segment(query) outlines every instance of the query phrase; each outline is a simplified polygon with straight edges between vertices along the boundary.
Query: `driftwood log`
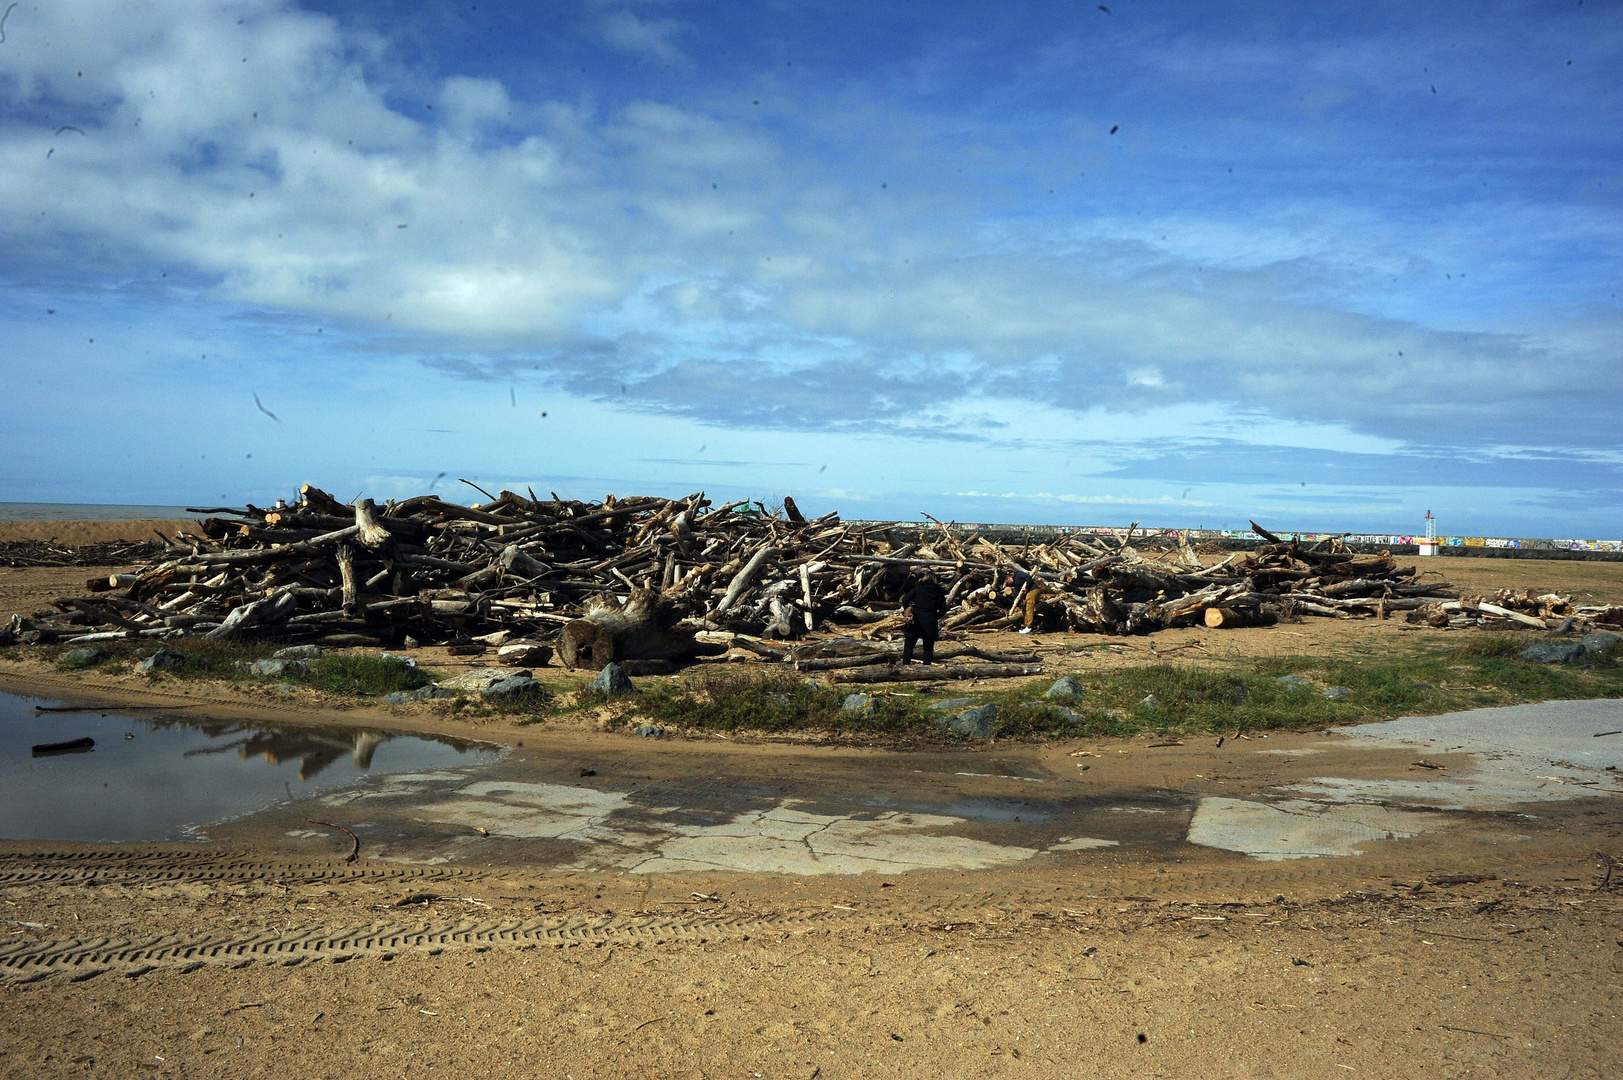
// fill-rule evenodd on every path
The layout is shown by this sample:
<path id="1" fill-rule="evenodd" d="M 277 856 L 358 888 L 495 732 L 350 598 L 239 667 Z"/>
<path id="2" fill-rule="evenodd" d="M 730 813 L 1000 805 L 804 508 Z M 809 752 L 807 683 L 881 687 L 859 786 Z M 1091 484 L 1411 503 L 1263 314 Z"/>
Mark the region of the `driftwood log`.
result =
<path id="1" fill-rule="evenodd" d="M 697 641 L 693 630 L 679 627 L 680 612 L 651 589 L 634 589 L 624 606 L 613 606 L 607 601 L 598 601 L 584 616 L 565 625 L 558 639 L 557 655 L 566 668 L 599 669 L 608 664 L 634 660 L 685 660 L 704 654 L 725 651 L 725 647 L 708 646 Z"/>
<path id="2" fill-rule="evenodd" d="M 840 683 L 918 682 L 988 678 L 1006 678 L 1041 675 L 1045 671 L 1040 664 L 998 664 L 910 665 L 874 665 L 836 670 L 829 674 L 830 681 Z"/>

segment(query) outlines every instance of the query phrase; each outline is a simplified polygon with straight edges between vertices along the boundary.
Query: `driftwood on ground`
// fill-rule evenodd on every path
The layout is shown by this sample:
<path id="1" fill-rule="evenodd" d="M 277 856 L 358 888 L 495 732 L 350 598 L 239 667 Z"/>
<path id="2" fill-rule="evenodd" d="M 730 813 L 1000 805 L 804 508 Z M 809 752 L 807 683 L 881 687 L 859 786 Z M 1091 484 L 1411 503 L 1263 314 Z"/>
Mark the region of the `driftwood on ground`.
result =
<path id="1" fill-rule="evenodd" d="M 1031 544 L 1002 544 L 946 524 L 901 538 L 892 525 L 851 523 L 741 502 L 715 506 L 701 493 L 681 498 L 607 496 L 600 504 L 505 491 L 481 505 L 465 506 L 429 494 L 379 505 L 367 498 L 346 504 L 309 485 L 296 506 L 206 510 L 194 529 L 152 554 L 139 571 L 96 582 L 86 595 L 60 598 L 53 616 L 15 617 L 0 640 L 77 642 L 205 634 L 217 639 L 265 637 L 330 644 L 502 644 L 510 639 L 554 642 L 564 663 L 591 668 L 612 660 L 682 661 L 732 644 L 772 659 L 888 658 L 909 615 L 901 605 L 912 575 L 934 575 L 948 599 L 941 629 L 950 637 L 1004 629 L 1121 635 L 1198 625 L 1218 630 L 1319 616 L 1346 619 L 1406 616 L 1443 625 L 1618 624 L 1623 608 L 1579 605 L 1564 597 L 1506 594 L 1474 601 L 1383 554 L 1358 556 L 1332 540 L 1309 546 L 1259 530 L 1269 543 L 1206 566 L 1186 542 L 1150 544 L 1078 531 Z M 817 652 L 818 636 L 833 632 L 844 644 Z M 1025 662 L 965 650 L 988 664 Z M 951 641 L 943 641 L 939 658 L 954 658 Z"/>

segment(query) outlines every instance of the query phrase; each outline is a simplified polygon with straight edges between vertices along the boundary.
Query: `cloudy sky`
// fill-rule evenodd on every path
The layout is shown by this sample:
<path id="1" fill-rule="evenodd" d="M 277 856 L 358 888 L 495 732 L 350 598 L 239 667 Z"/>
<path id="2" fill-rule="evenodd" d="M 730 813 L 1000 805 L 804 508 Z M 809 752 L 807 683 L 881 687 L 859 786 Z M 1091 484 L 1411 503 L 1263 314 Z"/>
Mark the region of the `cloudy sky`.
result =
<path id="1" fill-rule="evenodd" d="M 1240 527 L 1250 515 L 1280 528 L 1410 532 L 1432 507 L 1446 533 L 1614 538 L 1623 533 L 1623 78 L 1623 3 L 1424 3 L 668 3 L 603 0 L 316 3 L 18 0 L 0 25 L 0 500 L 179 504 L 264 502 L 309 480 L 343 497 L 437 491 L 477 499 L 456 477 L 595 499 L 607 491 L 797 499 L 807 511 L 904 518 Z"/>

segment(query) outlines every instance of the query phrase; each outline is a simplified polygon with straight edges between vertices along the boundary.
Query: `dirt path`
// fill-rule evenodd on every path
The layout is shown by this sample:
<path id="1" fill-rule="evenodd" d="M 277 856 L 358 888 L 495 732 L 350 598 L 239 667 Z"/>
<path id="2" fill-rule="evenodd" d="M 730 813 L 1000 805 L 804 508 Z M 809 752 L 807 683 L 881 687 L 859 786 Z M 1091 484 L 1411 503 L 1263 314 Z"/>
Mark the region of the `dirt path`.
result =
<path id="1" fill-rule="evenodd" d="M 1546 884 L 1505 881 L 1415 891 L 1389 882 L 1350 892 L 1346 878 L 1266 870 L 1243 884 L 1182 865 L 847 879 L 778 879 L 724 875 L 646 879 L 536 876 L 517 869 L 364 873 L 340 865 L 152 853 L 90 865 L 61 857 L 6 861 L 7 911 L 56 929 L 16 931 L 0 950 L 0 966 L 25 953 L 63 973 L 0 989 L 6 1020 L 0 1071 L 15 1076 L 276 1076 L 529 1075 L 547 1077 L 1275 1076 L 1374 1075 L 1606 1076 L 1618 1074 L 1619 899 L 1541 867 Z M 72 925 L 74 941 L 29 945 Z M 401 908 L 400 901 L 428 893 L 440 899 Z M 19 882 L 19 863 L 41 876 Z"/>
<path id="2" fill-rule="evenodd" d="M 852 749 L 645 742 L 621 736 L 562 731 L 532 735 L 502 764 L 466 774 L 397 778 L 283 807 L 211 831 L 207 845 L 0 844 L 0 1074 L 396 1077 L 434 1072 L 555 1077 L 1190 1076 L 1610 1076 L 1622 1068 L 1617 1017 L 1623 983 L 1623 897 L 1606 888 L 1595 852 L 1619 850 L 1623 824 L 1617 795 L 1556 783 L 1535 802 L 1503 802 L 1494 755 L 1426 751 L 1445 771 L 1417 769 L 1414 748 L 1307 733 L 1236 742 L 1119 743 L 900 754 Z M 1326 774 L 1373 784 L 1434 784 L 1444 804 L 1470 790 L 1480 809 L 1435 810 L 1410 838 L 1358 840 L 1359 856 L 1269 860 L 1183 839 L 1206 807 L 1274 800 Z M 806 843 L 828 857 L 915 858 L 880 872 L 751 872 L 718 868 L 781 855 Z M 345 863 L 346 837 L 301 823 L 306 815 L 349 825 L 363 841 L 362 858 Z M 1422 813 L 1413 799 L 1344 806 L 1353 813 Z M 615 861 L 654 850 L 691 856 L 664 869 Z"/>

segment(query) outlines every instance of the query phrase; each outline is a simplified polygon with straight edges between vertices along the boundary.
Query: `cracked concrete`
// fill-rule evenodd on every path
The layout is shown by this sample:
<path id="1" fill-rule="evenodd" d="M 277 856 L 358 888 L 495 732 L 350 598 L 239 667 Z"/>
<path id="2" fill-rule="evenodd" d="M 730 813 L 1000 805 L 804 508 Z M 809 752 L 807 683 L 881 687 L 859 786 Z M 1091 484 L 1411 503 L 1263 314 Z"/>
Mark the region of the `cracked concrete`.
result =
<path id="1" fill-rule="evenodd" d="M 1048 849 L 1000 844 L 943 831 L 966 825 L 965 819 L 948 815 L 886 811 L 877 813 L 825 814 L 804 809 L 798 800 L 783 800 L 773 807 L 736 812 L 718 824 L 694 824 L 670 819 L 677 807 L 639 807 L 625 794 L 563 785 L 481 781 L 460 788 L 446 798 L 414 808 L 411 815 L 422 821 L 482 828 L 492 837 L 574 840 L 591 846 L 570 866 L 582 869 L 619 869 L 638 874 L 708 870 L 802 874 L 901 873 L 918 869 L 978 869 L 1027 860 L 1045 851 L 1077 851 L 1112 845 L 1115 841 L 1066 837 Z"/>
<path id="2" fill-rule="evenodd" d="M 1329 856 L 1361 855 L 1370 842 L 1408 838 L 1434 824 L 1435 815 L 1368 805 L 1333 805 L 1305 800 L 1291 800 L 1275 803 L 1219 797 L 1203 797 L 1191 820 L 1187 836 L 1189 843 L 1239 852 L 1268 861 Z"/>

